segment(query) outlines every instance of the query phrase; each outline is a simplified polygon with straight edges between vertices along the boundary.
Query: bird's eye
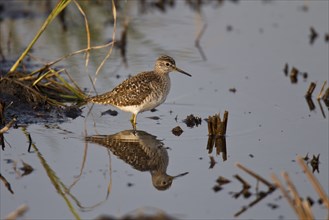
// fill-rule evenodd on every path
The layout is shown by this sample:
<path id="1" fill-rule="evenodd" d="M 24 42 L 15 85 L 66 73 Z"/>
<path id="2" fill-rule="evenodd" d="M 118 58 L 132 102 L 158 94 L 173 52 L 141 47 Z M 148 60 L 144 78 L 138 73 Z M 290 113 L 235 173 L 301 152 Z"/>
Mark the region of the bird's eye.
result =
<path id="1" fill-rule="evenodd" d="M 166 66 L 170 66 L 170 65 L 167 61 Z"/>

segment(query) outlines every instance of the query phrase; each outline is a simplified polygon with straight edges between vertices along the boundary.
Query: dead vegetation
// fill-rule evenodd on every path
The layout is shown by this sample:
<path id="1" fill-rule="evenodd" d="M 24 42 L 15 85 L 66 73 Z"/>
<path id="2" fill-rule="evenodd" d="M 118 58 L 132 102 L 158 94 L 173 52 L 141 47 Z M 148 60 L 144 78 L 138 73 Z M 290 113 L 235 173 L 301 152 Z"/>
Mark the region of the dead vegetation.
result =
<path id="1" fill-rule="evenodd" d="M 211 154 L 214 147 L 216 150 L 216 155 L 220 155 L 222 152 L 222 157 L 223 161 L 227 161 L 226 137 L 225 136 L 226 134 L 228 118 L 228 111 L 225 111 L 222 120 L 219 113 L 212 116 L 208 116 L 207 122 L 208 124 L 208 139 L 207 146 L 208 154 Z"/>
<path id="2" fill-rule="evenodd" d="M 16 61 L 7 71 L 1 68 L 0 85 L 0 98 L 7 106 L 7 112 L 10 116 L 16 114 L 21 122 L 28 123 L 39 122 L 41 118 L 46 121 L 53 117 L 58 120 L 62 120 L 67 117 L 75 118 L 81 115 L 81 109 L 76 105 L 67 103 L 83 103 L 87 95 L 82 90 L 70 75 L 65 68 L 58 68 L 55 65 L 64 60 L 77 54 L 85 53 L 86 67 L 89 62 L 89 51 L 105 48 L 109 48 L 108 52 L 102 62 L 97 69 L 93 83 L 95 83 L 98 73 L 112 52 L 114 41 L 108 43 L 104 45 L 94 46 L 90 46 L 90 35 L 88 19 L 81 6 L 77 1 L 65 0 L 60 0 L 51 12 L 33 39 Z M 71 53 L 63 56 L 53 61 L 43 64 L 30 65 L 30 60 L 35 58 L 29 52 L 42 34 L 57 16 L 65 27 L 64 31 L 68 28 L 66 23 L 64 10 L 72 1 L 84 18 L 87 40 L 87 44 L 86 48 Z M 114 27 L 116 24 L 116 9 L 113 0 L 112 6 L 114 21 Z M 2 62 L 7 62 L 4 54 L 1 49 L 3 59 Z M 115 39 L 115 27 L 112 38 Z"/>

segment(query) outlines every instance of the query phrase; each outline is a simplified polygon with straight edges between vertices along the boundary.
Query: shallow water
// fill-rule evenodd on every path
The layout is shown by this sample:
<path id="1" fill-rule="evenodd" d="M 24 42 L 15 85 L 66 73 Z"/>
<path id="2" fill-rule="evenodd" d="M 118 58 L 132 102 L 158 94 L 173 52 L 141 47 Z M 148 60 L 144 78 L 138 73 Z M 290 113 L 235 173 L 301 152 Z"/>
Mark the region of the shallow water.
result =
<path id="1" fill-rule="evenodd" d="M 156 137 L 163 145 L 169 159 L 166 171 L 169 175 L 188 174 L 173 180 L 170 189 L 158 191 L 152 183 L 151 172 L 135 169 L 111 150 L 94 143 L 86 142 L 84 137 L 97 134 L 112 135 L 131 128 L 129 114 L 119 111 L 118 116 L 100 115 L 111 107 L 94 105 L 89 116 L 90 105 L 84 109 L 84 117 L 58 124 L 29 124 L 26 129 L 33 141 L 32 153 L 27 153 L 28 141 L 21 129 L 12 129 L 5 134 L 6 148 L 1 153 L 1 173 L 10 183 L 15 194 L 11 194 L 1 183 L 1 196 L 0 213 L 2 218 L 22 204 L 27 204 L 29 208 L 24 217 L 30 219 L 60 218 L 64 219 L 77 217 L 88 219 L 103 215 L 122 216 L 135 210 L 154 213 L 159 209 L 177 218 L 214 219 L 230 219 L 256 198 L 256 179 L 236 167 L 238 162 L 272 182 L 270 173 L 288 172 L 302 197 L 308 196 L 317 201 L 318 197 L 307 178 L 295 160 L 297 155 L 320 155 L 319 173 L 314 174 L 328 194 L 328 109 L 322 101 L 318 104 L 316 97 L 323 82 L 328 79 L 328 43 L 323 38 L 328 31 L 328 1 L 240 1 L 236 3 L 226 1 L 221 5 L 213 1 L 201 7 L 201 11 L 193 10 L 183 1 L 177 1 L 174 7 L 167 7 L 166 13 L 153 8 L 142 14 L 138 9 L 138 1 L 129 1 L 118 13 L 117 37 L 121 34 L 125 16 L 129 16 L 129 25 L 127 39 L 127 66 L 123 63 L 119 50 L 114 49 L 111 56 L 97 78 L 96 87 L 98 93 L 108 91 L 124 79 L 141 71 L 152 69 L 156 58 L 161 54 L 167 54 L 175 58 L 178 67 L 192 74 L 192 79 L 178 73 L 171 73 L 172 87 L 166 102 L 154 112 L 146 112 L 137 116 L 138 129 Z M 54 22 L 34 47 L 33 56 L 48 62 L 76 50 L 86 47 L 86 40 L 82 18 L 75 7 L 71 4 L 67 18 L 69 30 L 62 33 L 59 21 Z M 22 4 L 17 8 L 30 15 L 23 18 L 12 18 L 14 7 L 6 4 L 1 23 L 1 44 L 6 56 L 14 58 L 25 48 L 41 24 L 47 11 L 45 4 L 33 11 L 34 5 Z M 181 121 L 191 114 L 204 118 L 217 113 L 223 114 L 225 110 L 229 111 L 229 116 L 226 140 L 227 160 L 223 161 L 222 154 L 208 153 L 207 146 L 208 138 L 206 121 L 197 127 L 189 128 Z M 298 218 L 277 189 L 258 203 L 241 214 L 239 219 Z M 100 45 L 111 40 L 113 30 L 109 0 L 104 7 L 92 4 L 84 8 L 91 24 L 92 45 Z M 92 77 L 106 53 L 104 49 L 91 54 L 88 70 L 84 65 L 84 57 L 78 55 L 61 63 L 82 88 L 92 89 L 88 74 Z M 298 75 L 298 82 L 293 84 L 282 71 L 286 63 L 308 73 L 307 80 Z M 233 176 L 237 174 L 250 183 L 252 195 L 248 198 L 233 198 L 232 192 L 239 192 L 243 185 Z M 17 161 L 17 167 L 21 167 L 21 160 L 31 165 L 35 169 L 31 174 L 21 177 L 13 170 L 13 163 L 6 163 L 7 159 Z M 304 96 L 311 81 L 318 82 L 313 97 L 315 109 L 311 111 Z M 232 181 L 216 193 L 213 189 L 220 175 Z M 316 218 L 325 218 L 327 212 L 325 208 L 316 203 L 312 208 Z M 207 26 L 200 42 L 205 58 L 195 46 L 195 39 L 205 23 Z M 308 41 L 311 25 L 320 34 L 312 44 Z M 170 130 L 179 125 L 184 131 L 178 138 Z M 218 162 L 210 169 L 210 155 Z M 8 35 L 13 39 L 9 52 L 7 43 Z M 267 187 L 259 182 L 258 190 L 266 191 Z M 308 10 L 302 10 L 306 3 Z M 158 116 L 158 120 L 148 118 Z M 273 203 L 279 207 L 272 209 Z M 229 92 L 234 87 L 236 92 Z"/>

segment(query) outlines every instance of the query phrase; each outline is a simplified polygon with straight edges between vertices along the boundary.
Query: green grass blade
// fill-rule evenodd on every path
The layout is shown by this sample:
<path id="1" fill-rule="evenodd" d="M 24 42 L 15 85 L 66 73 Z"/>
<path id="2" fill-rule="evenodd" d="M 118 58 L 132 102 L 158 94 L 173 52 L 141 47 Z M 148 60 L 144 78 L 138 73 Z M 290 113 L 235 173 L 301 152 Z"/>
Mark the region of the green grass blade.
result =
<path id="1" fill-rule="evenodd" d="M 62 82 L 65 87 L 66 88 L 72 92 L 76 97 L 82 100 L 85 98 L 85 95 L 83 94 L 77 89 L 72 86 L 63 78 L 57 73 L 56 72 L 56 77 Z"/>
<path id="2" fill-rule="evenodd" d="M 61 0 L 56 6 L 48 17 L 45 21 L 42 26 L 39 30 L 36 35 L 15 63 L 11 68 L 9 72 L 9 74 L 14 72 L 30 50 L 38 39 L 48 26 L 56 17 L 71 1 L 72 0 Z"/>

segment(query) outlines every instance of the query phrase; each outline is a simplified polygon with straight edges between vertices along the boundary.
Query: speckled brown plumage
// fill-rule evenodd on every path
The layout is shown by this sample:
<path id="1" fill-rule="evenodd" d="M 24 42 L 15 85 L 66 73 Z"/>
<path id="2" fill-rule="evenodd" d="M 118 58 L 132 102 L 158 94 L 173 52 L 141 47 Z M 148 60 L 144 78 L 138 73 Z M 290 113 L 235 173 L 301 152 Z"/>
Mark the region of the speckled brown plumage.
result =
<path id="1" fill-rule="evenodd" d="M 168 155 L 167 151 L 164 146 L 162 141 L 159 140 L 154 136 L 143 131 L 126 130 L 112 135 L 98 135 L 86 137 L 87 141 L 99 144 L 110 149 L 112 153 L 129 164 L 136 169 L 140 171 L 146 171 L 159 172 L 164 173 L 168 165 Z"/>
<path id="2" fill-rule="evenodd" d="M 173 71 L 177 71 L 189 76 L 191 75 L 176 67 L 174 59 L 168 56 L 164 55 L 158 58 L 153 71 L 143 72 L 125 80 L 111 91 L 87 99 L 88 102 L 100 104 L 110 104 L 124 111 L 131 112 L 132 114 L 131 122 L 135 130 L 136 128 L 136 118 L 138 113 L 150 110 L 160 105 L 165 101 L 170 89 L 170 82 L 169 73 Z"/>
<path id="3" fill-rule="evenodd" d="M 168 189 L 171 185 L 174 177 L 167 174 L 166 171 L 168 164 L 169 159 L 167 151 L 163 143 L 154 136 L 143 131 L 127 130 L 111 135 L 98 135 L 86 137 L 86 141 L 99 144 L 109 149 L 116 156 L 130 165 L 135 169 L 142 171 L 149 171 L 152 177 L 152 182 L 155 187 L 160 190 Z"/>
<path id="4" fill-rule="evenodd" d="M 169 82 L 167 81 L 166 77 L 158 74 L 154 74 L 154 71 L 148 72 L 143 72 L 137 75 L 127 79 L 120 84 L 111 91 L 97 96 L 91 97 L 89 100 L 90 102 L 100 104 L 109 104 L 113 105 L 117 107 L 141 105 L 148 97 L 153 96 L 159 97 L 161 94 L 166 93 L 166 89 Z"/>

